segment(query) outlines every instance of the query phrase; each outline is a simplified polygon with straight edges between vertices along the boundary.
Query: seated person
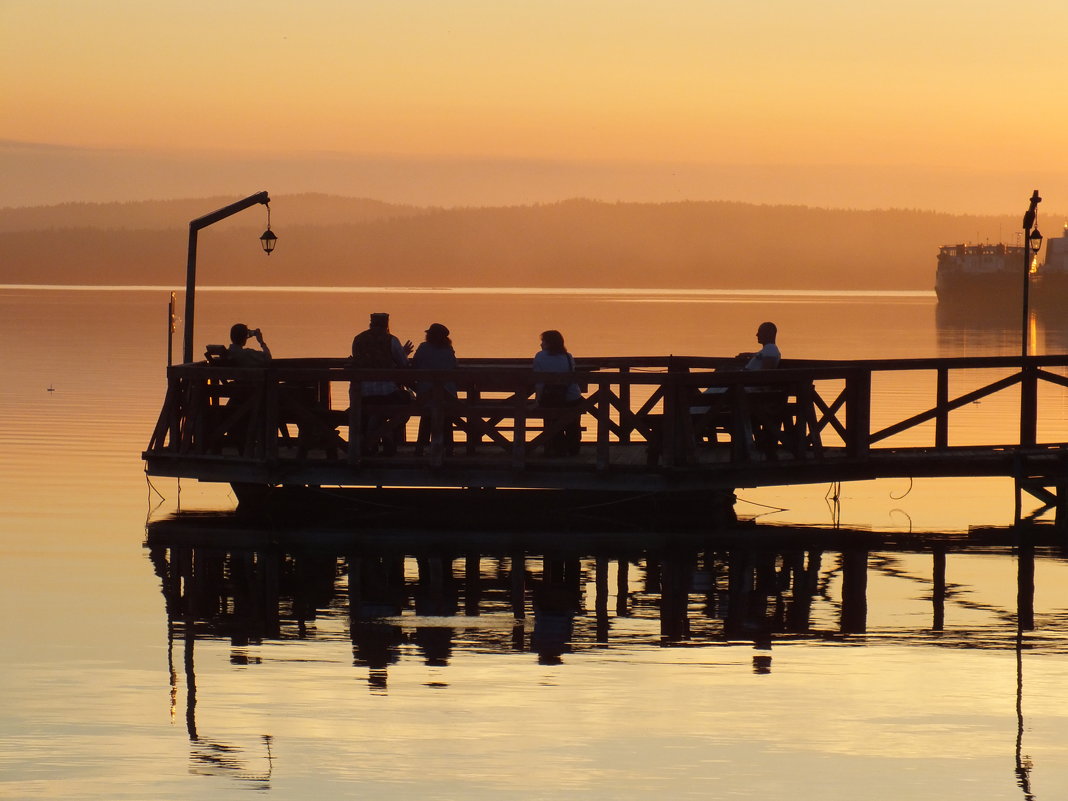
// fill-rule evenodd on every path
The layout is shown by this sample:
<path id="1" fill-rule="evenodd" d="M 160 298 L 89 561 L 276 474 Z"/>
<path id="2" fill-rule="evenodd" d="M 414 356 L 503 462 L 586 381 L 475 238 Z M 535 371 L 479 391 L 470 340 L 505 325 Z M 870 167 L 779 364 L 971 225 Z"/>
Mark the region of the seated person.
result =
<path id="1" fill-rule="evenodd" d="M 776 343 L 777 327 L 773 322 L 763 322 L 757 329 L 756 336 L 758 343 L 762 346 L 759 351 L 739 353 L 735 358 L 740 362 L 745 362 L 741 370 L 750 371 L 776 368 L 781 360 L 781 353 Z M 695 415 L 702 415 L 709 411 L 711 405 L 696 405 L 690 407 L 690 414 Z M 703 390 L 702 395 L 719 395 L 726 392 L 726 387 L 710 387 Z"/>
<path id="2" fill-rule="evenodd" d="M 260 329 L 250 329 L 243 322 L 232 325 L 230 333 L 231 343 L 226 352 L 225 361 L 231 365 L 241 367 L 249 367 L 264 366 L 271 358 L 271 353 L 269 348 L 265 343 Z M 250 337 L 254 337 L 260 346 L 259 350 L 245 347 L 246 343 Z"/>
<path id="3" fill-rule="evenodd" d="M 757 341 L 762 346 L 760 350 L 754 353 L 740 353 L 737 358 L 747 360 L 743 370 L 751 370 L 772 369 L 778 366 L 781 359 L 781 352 L 776 344 L 777 326 L 771 322 L 764 322 L 758 328 L 756 335 Z"/>
<path id="4" fill-rule="evenodd" d="M 541 334 L 541 350 L 533 356 L 533 370 L 537 372 L 574 372 L 575 364 L 572 355 L 567 351 L 562 334 L 556 330 L 547 330 Z M 582 398 L 580 387 L 575 383 L 561 383 L 549 381 L 542 381 L 535 384 L 537 406 L 545 408 L 571 408 L 578 407 Z M 581 451 L 581 429 L 577 413 L 572 419 L 568 419 L 559 434 L 551 439 L 546 446 L 547 456 L 574 456 Z"/>
<path id="5" fill-rule="evenodd" d="M 425 332 L 426 340 L 418 346 L 411 360 L 411 365 L 414 369 L 433 370 L 453 370 L 457 368 L 457 360 L 450 336 L 449 328 L 440 323 L 432 323 Z M 416 454 L 421 455 L 425 445 L 430 444 L 432 420 L 425 410 L 420 419 L 417 440 Z M 429 381 L 416 382 L 415 388 L 418 399 L 425 405 L 433 401 L 432 386 Z M 444 437 L 444 447 L 448 453 L 453 443 L 452 422 L 447 420 L 445 424 Z M 457 397 L 456 383 L 450 381 L 445 383 L 443 388 L 446 396 L 453 399 Z"/>
<path id="6" fill-rule="evenodd" d="M 219 396 L 210 403 L 221 405 L 221 400 L 225 398 L 225 416 L 219 418 L 220 427 L 213 436 L 215 446 L 221 449 L 224 445 L 232 445 L 242 452 L 246 450 L 246 445 L 252 445 L 247 436 L 249 415 L 253 414 L 251 404 L 256 394 L 256 386 L 245 380 L 229 376 L 213 382 L 219 389 Z M 271 360 L 271 353 L 259 329 L 250 329 L 244 323 L 236 323 L 230 329 L 231 344 L 225 350 L 219 345 L 208 345 L 206 356 L 218 358 L 214 363 L 229 367 L 264 367 Z M 260 346 L 260 350 L 244 347 L 250 337 L 255 337 Z"/>
<path id="7" fill-rule="evenodd" d="M 352 366 L 359 368 L 371 369 L 408 368 L 408 355 L 414 347 L 410 341 L 402 345 L 397 337 L 391 334 L 389 328 L 389 315 L 385 313 L 372 313 L 369 328 L 355 336 L 352 343 Z M 397 440 L 403 436 L 403 429 L 408 419 L 408 415 L 390 417 L 381 415 L 366 414 L 363 419 L 365 432 L 372 431 L 376 433 L 372 441 L 364 443 L 365 454 L 373 455 L 381 444 L 386 455 L 393 455 L 396 451 Z M 408 391 L 392 380 L 371 380 L 359 382 L 363 405 L 374 406 L 409 404 L 412 399 Z"/>

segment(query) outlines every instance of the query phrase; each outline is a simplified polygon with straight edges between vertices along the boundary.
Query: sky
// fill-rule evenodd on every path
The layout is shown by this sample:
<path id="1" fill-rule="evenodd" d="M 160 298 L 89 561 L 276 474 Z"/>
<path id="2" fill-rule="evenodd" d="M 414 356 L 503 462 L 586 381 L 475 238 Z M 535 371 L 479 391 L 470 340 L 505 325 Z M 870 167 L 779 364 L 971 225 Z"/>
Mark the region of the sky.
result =
<path id="1" fill-rule="evenodd" d="M 0 163 L 12 181 L 0 194 L 0 205 L 178 196 L 224 182 L 276 178 L 272 191 L 328 191 L 418 202 L 455 203 L 548 200 L 579 194 L 617 200 L 720 199 L 857 207 L 903 206 L 951 211 L 1013 212 L 1037 187 L 1055 198 L 1059 184 L 1068 191 L 1068 166 L 1061 142 L 1068 112 L 1060 98 L 1068 4 L 1059 1 L 909 0 L 754 0 L 744 3 L 715 0 L 540 0 L 534 3 L 499 0 L 271 0 L 214 2 L 155 0 L 0 0 Z"/>

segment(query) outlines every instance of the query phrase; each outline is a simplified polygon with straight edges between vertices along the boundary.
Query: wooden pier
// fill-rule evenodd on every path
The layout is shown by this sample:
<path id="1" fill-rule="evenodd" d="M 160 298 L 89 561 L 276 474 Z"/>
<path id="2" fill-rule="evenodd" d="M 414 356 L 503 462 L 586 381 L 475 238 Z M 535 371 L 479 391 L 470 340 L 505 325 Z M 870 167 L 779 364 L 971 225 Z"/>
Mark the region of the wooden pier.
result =
<path id="1" fill-rule="evenodd" d="M 743 487 L 923 476 L 1006 476 L 1015 478 L 1019 492 L 1028 492 L 1059 512 L 1063 509 L 1068 471 L 1068 355 L 829 362 L 786 360 L 776 370 L 749 372 L 729 369 L 731 360 L 708 357 L 649 357 L 580 359 L 573 374 L 534 373 L 526 360 L 462 360 L 454 371 L 356 370 L 343 359 L 276 359 L 263 368 L 226 367 L 205 362 L 169 366 L 166 399 L 144 456 L 148 474 L 231 483 L 245 499 L 252 488 L 556 489 L 584 493 L 728 493 Z M 584 397 L 574 409 L 542 408 L 534 402 L 535 385 L 548 377 L 579 383 Z M 410 404 L 370 405 L 362 396 L 361 381 L 387 380 L 424 389 Z M 551 442 L 577 417 L 583 441 L 576 455 L 552 456 Z M 961 437 L 955 420 L 985 414 L 981 436 Z M 377 453 L 373 443 L 389 427 L 399 427 L 395 453 Z M 429 442 L 416 441 L 420 420 L 429 431 Z"/>

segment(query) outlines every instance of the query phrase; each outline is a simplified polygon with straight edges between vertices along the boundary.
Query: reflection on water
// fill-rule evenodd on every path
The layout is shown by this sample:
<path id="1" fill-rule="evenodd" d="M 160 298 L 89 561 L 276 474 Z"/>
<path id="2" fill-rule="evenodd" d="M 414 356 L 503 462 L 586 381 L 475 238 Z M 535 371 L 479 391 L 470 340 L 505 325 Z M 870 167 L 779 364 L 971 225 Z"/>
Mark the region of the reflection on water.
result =
<path id="1" fill-rule="evenodd" d="M 935 318 L 941 355 L 1017 355 L 1022 351 L 1022 309 L 1018 307 L 992 305 L 980 306 L 937 303 L 935 307 Z M 1044 306 L 1031 308 L 1028 320 L 1028 353 L 1032 355 L 1043 354 L 1056 354 L 1068 352 L 1068 327 L 1060 309 Z"/>
<path id="2" fill-rule="evenodd" d="M 965 537 L 917 536 L 901 541 L 869 533 L 811 535 L 789 528 L 751 528 L 743 535 L 532 534 L 350 533 L 317 529 L 285 532 L 250 529 L 239 517 L 179 516 L 149 524 L 147 548 L 165 597 L 168 618 L 178 634 L 229 639 L 235 660 L 244 660 L 247 646 L 270 639 L 315 639 L 317 621 L 334 617 L 333 633 L 347 625 L 355 664 L 368 668 L 371 685 L 384 690 L 387 670 L 411 644 L 427 665 L 447 665 L 454 650 L 528 652 L 544 663 L 559 663 L 566 653 L 595 647 L 748 643 L 766 647 L 803 638 L 848 644 L 897 643 L 1000 649 L 1015 647 L 1017 630 L 1034 630 L 1035 557 L 1064 563 L 1064 553 L 1059 546 L 1037 546 L 1009 530 L 991 530 L 987 545 Z M 995 598 L 993 588 L 947 583 L 947 557 L 1013 559 L 1018 565 L 1016 594 Z M 868 609 L 883 598 L 868 599 L 871 585 L 898 584 L 897 592 L 911 596 L 910 608 Z M 947 604 L 967 613 L 967 625 L 945 626 Z M 1044 616 L 1039 627 L 1056 633 L 1067 620 L 1058 614 Z M 1035 647 L 1057 650 L 1059 642 L 1035 642 Z"/>
<path id="3" fill-rule="evenodd" d="M 540 665 L 561 667 L 594 651 L 638 666 L 640 649 L 738 648 L 749 651 L 753 676 L 770 676 L 794 669 L 789 646 L 807 642 L 842 647 L 1015 651 L 1015 781 L 1029 799 L 1034 761 L 1026 749 L 1024 654 L 1068 654 L 1068 615 L 1061 609 L 1035 611 L 1036 562 L 1057 582 L 1068 576 L 1068 556 L 1062 545 L 1035 544 L 1050 529 L 992 530 L 972 538 L 929 535 L 902 540 L 869 533 L 753 528 L 740 534 L 662 536 L 569 533 L 471 535 L 405 531 L 355 532 L 338 529 L 257 529 L 235 516 L 185 515 L 150 523 L 145 547 L 166 601 L 168 653 L 180 648 L 185 691 L 185 718 L 194 773 L 229 776 L 247 786 L 269 788 L 273 765 L 271 734 L 261 734 L 259 752 L 203 736 L 197 726 L 197 643 L 228 642 L 231 666 L 262 665 L 266 643 L 349 642 L 352 670 L 372 695 L 387 696 L 394 690 L 392 673 L 415 661 L 438 672 L 424 687 L 449 691 L 451 665 L 462 658 L 461 687 L 474 659 L 492 660 L 494 654 L 522 654 Z M 171 657 L 171 705 L 180 705 L 179 676 Z M 1015 592 L 1003 585 L 1006 566 L 1015 568 Z M 831 673 L 808 680 L 832 684 L 849 678 Z M 272 659 L 287 661 L 276 648 Z"/>

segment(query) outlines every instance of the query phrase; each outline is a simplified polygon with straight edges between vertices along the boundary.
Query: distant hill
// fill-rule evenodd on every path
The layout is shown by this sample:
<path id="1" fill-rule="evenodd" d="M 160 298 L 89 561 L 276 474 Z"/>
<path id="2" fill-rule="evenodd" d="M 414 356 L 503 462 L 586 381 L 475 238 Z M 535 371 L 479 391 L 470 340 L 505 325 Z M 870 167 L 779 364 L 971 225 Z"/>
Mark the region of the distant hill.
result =
<path id="1" fill-rule="evenodd" d="M 371 200 L 319 195 L 297 195 L 272 198 L 272 225 L 280 240 L 268 262 L 256 242 L 267 216 L 253 208 L 200 232 L 197 273 L 202 284 L 420 286 L 572 286 L 700 288 L 931 289 L 938 245 L 959 242 L 1012 240 L 1018 219 L 900 210 L 860 211 L 721 202 L 609 203 L 584 200 L 525 206 L 441 209 L 391 205 Z M 25 209 L 0 209 L 0 283 L 159 284 L 179 287 L 184 283 L 187 222 L 237 199 L 219 198 L 122 204 L 73 204 Z"/>

